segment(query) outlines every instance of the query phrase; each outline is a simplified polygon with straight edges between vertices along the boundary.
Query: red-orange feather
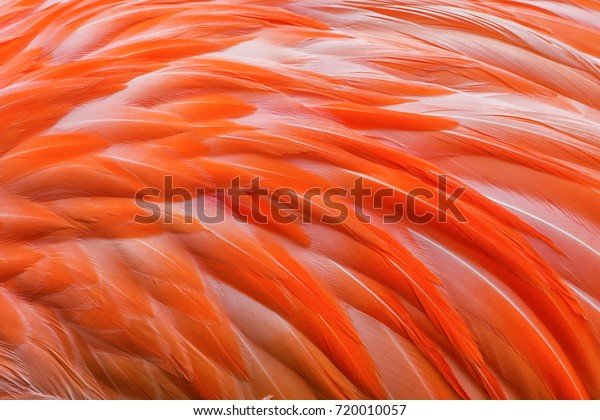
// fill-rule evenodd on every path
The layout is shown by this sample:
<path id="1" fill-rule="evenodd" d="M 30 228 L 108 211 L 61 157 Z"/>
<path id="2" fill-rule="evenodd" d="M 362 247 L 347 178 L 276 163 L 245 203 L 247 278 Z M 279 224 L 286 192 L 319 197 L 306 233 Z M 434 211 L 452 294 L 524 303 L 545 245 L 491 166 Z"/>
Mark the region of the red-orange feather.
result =
<path id="1" fill-rule="evenodd" d="M 502 0 L 207 0 L 7 0 L 0 5 L 0 397 L 13 398 L 600 398 L 600 212 L 600 47 L 600 7 L 593 1 L 526 2 Z M 246 189 L 259 176 L 265 189 L 293 189 L 302 205 L 294 222 L 242 222 L 242 215 L 274 207 L 274 196 L 243 199 L 239 206 L 218 194 L 237 177 Z M 349 197 L 338 199 L 350 207 L 348 218 L 334 225 L 321 222 L 321 216 L 343 219 L 322 197 L 302 197 L 311 188 L 351 190 L 359 177 L 366 187 L 390 192 L 380 207 L 369 201 L 355 209 Z M 434 199 L 415 198 L 415 212 L 435 215 L 430 223 L 382 223 L 382 215 L 425 187 Z M 458 205 L 467 223 L 452 216 L 440 223 L 445 189 L 437 184 L 440 175 L 447 175 L 447 191 L 465 188 Z M 134 221 L 142 212 L 135 194 L 146 187 L 160 192 L 146 201 L 161 212 L 155 224 Z M 214 224 L 194 212 L 202 200 L 211 214 L 222 205 L 226 220 Z M 166 176 L 179 191 L 164 191 Z"/>

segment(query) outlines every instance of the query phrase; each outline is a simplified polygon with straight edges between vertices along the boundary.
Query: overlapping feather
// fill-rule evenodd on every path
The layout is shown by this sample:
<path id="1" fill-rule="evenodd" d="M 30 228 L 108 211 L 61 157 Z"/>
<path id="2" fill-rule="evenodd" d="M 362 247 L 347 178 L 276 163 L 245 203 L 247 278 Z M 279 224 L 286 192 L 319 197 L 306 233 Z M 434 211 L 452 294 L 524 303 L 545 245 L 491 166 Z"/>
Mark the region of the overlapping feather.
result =
<path id="1" fill-rule="evenodd" d="M 594 2 L 449 1 L 263 0 L 199 1 L 151 0 L 9 0 L 0 5 L 0 396 L 11 398 L 451 398 L 600 398 L 599 184 L 600 180 L 599 9 Z M 329 210 L 315 198 L 311 224 L 242 224 L 229 206 L 225 222 L 215 225 L 196 218 L 188 225 L 185 202 L 174 205 L 174 223 L 134 224 L 136 191 L 144 187 L 162 188 L 164 176 L 172 176 L 176 187 L 206 189 L 205 203 L 216 206 L 215 189 L 227 187 L 233 178 L 261 178 L 268 189 L 352 188 L 354 179 L 362 176 L 370 187 L 393 190 L 392 201 L 403 201 L 412 187 L 428 187 L 438 196 L 435 179 L 445 173 L 452 188 L 467 187 L 459 206 L 469 222 L 381 224 L 381 209 L 364 207 L 375 221 L 365 225 L 354 214 L 342 224 L 328 227 L 317 220 Z M 434 204 L 421 200 L 419 209 L 439 212 Z"/>

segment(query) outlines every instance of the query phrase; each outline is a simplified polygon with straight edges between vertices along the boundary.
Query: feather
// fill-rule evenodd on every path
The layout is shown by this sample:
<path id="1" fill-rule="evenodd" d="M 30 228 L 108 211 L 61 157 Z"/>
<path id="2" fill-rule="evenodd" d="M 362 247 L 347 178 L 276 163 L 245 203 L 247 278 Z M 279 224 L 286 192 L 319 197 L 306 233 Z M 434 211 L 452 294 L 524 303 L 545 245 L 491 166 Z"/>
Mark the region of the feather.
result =
<path id="1" fill-rule="evenodd" d="M 64 0 L 10 0 L 0 7 L 0 398 L 286 399 L 485 398 L 577 399 L 600 398 L 600 251 L 596 245 L 600 230 L 600 134 L 598 5 L 594 1 L 542 2 L 451 0 L 306 0 L 292 1 Z M 387 223 L 384 217 L 410 201 L 416 214 L 431 214 L 428 224 L 406 216 Z M 372 195 L 358 204 L 349 193 L 359 180 L 369 190 L 386 194 L 379 204 Z M 295 217 L 290 223 L 275 218 L 243 220 L 259 210 L 271 217 L 274 209 Z M 237 179 L 244 193 L 239 202 L 223 192 Z M 333 207 L 324 192 L 343 192 L 332 199 L 346 211 Z M 152 223 L 140 223 L 139 216 L 151 208 Z M 453 212 L 444 201 L 459 193 Z"/>

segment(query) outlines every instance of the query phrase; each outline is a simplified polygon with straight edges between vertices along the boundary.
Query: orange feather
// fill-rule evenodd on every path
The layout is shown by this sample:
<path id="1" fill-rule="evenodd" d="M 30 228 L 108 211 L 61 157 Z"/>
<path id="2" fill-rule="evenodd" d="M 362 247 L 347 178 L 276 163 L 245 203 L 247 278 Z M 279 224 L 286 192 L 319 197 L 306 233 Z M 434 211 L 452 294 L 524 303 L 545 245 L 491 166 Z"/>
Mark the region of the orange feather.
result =
<path id="1" fill-rule="evenodd" d="M 5 0 L 0 6 L 0 397 L 6 398 L 287 399 L 485 398 L 600 399 L 600 194 L 600 32 L 598 4 L 589 0 L 542 2 L 455 0 L 209 0 Z M 434 216 L 425 224 L 406 217 L 387 224 L 382 216 L 412 201 L 414 213 Z M 356 204 L 349 194 L 358 178 L 372 191 L 386 191 L 385 197 Z M 245 216 L 275 209 L 294 219 L 243 220 Z M 239 203 L 221 193 L 237 179 L 245 192 Z M 442 204 L 453 191 L 464 191 L 455 203 L 465 221 Z M 153 209 L 153 223 L 139 222 L 144 209 Z M 259 179 L 267 193 L 259 197 L 252 179 Z M 337 191 L 336 199 L 309 191 Z M 140 201 L 140 190 L 157 192 Z M 221 209 L 222 221 L 209 220 Z"/>

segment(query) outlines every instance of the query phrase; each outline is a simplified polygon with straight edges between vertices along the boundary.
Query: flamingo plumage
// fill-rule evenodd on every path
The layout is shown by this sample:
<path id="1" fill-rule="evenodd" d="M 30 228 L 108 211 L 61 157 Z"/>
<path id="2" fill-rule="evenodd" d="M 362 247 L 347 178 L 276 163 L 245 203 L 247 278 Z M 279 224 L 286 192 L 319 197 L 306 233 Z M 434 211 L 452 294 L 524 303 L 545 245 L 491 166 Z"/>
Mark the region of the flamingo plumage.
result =
<path id="1" fill-rule="evenodd" d="M 0 394 L 3 398 L 296 399 L 600 398 L 600 196 L 600 5 L 596 1 L 446 0 L 239 0 L 190 1 L 160 0 L 5 0 L 0 7 Z M 208 223 L 190 214 L 181 199 L 155 223 L 137 223 L 137 193 L 144 188 L 163 189 L 165 177 L 191 192 L 203 187 L 202 200 L 213 207 L 224 203 L 215 192 L 237 177 L 245 184 L 258 176 L 268 189 L 352 188 L 358 176 L 371 188 L 389 188 L 391 203 L 405 199 L 413 188 L 427 188 L 440 195 L 436 180 L 446 175 L 449 189 L 465 189 L 459 205 L 467 223 L 450 216 L 446 222 L 384 224 L 378 216 L 366 224 L 355 214 L 338 224 L 323 224 L 318 217 L 327 212 L 317 196 L 309 223 L 243 223 L 228 202 L 223 223 Z M 375 217 L 383 211 L 366 203 L 363 211 Z M 419 210 L 442 211 L 421 200 Z"/>

